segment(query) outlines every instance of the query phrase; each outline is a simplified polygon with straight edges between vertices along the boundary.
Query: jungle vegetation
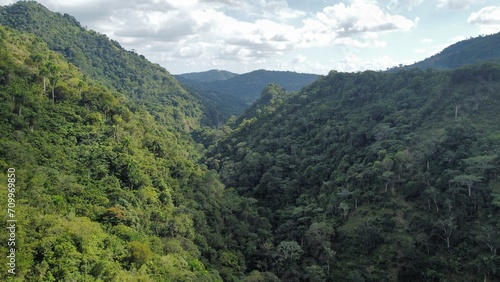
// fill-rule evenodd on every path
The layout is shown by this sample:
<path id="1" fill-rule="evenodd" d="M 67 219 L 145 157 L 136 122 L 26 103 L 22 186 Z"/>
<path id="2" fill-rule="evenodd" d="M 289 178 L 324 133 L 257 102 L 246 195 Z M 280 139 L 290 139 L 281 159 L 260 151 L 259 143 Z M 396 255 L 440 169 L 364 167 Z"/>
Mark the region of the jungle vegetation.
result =
<path id="1" fill-rule="evenodd" d="M 1 263 L 1 281 L 441 281 L 496 281 L 500 279 L 500 219 L 500 165 L 500 66 L 494 59 L 444 71 L 418 68 L 380 72 L 345 73 L 333 71 L 294 93 L 273 82 L 260 92 L 260 97 L 240 115 L 214 123 L 217 103 L 207 105 L 207 98 L 186 88 L 164 69 L 102 35 L 81 26 L 72 16 L 52 13 L 34 1 L 23 1 L 0 8 L 0 159 L 1 207 L 7 202 L 8 168 L 15 168 L 16 256 L 16 275 L 7 273 L 8 265 Z M 9 254 L 7 243 L 0 243 L 1 254 Z M 9 233 L 0 231 L 0 242 L 7 242 Z"/>

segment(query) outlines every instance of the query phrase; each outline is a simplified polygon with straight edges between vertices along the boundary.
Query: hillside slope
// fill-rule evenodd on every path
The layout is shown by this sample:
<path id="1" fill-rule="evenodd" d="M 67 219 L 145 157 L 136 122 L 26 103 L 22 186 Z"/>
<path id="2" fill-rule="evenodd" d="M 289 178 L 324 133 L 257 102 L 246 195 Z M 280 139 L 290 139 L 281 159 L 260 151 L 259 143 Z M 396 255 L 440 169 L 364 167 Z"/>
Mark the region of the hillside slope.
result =
<path id="1" fill-rule="evenodd" d="M 258 70 L 225 79 L 205 82 L 200 80 L 193 79 L 189 79 L 181 75 L 175 76 L 193 92 L 197 94 L 205 104 L 211 106 L 208 112 L 217 113 L 219 121 L 225 121 L 231 116 L 239 116 L 257 100 L 264 89 L 270 84 L 277 84 L 289 91 L 298 91 L 303 87 L 320 77 L 319 75 L 282 71 L 274 71 Z"/>
<path id="2" fill-rule="evenodd" d="M 500 65 L 489 63 L 445 72 L 415 70 L 384 73 L 369 71 L 357 74 L 332 72 L 295 94 L 287 96 L 273 107 L 243 119 L 233 132 L 213 147 L 206 161 L 209 166 L 217 170 L 226 185 L 235 187 L 240 194 L 256 199 L 273 226 L 272 250 L 260 260 L 283 280 L 294 281 L 494 281 L 499 279 L 500 258 L 496 250 L 500 247 L 500 220 L 495 216 L 500 210 L 500 131 L 498 127 L 500 123 Z M 273 261 L 273 254 L 283 259 Z M 261 98 L 269 101 L 269 94 Z"/>
<path id="3" fill-rule="evenodd" d="M 4 212 L 1 220 L 16 219 L 15 245 L 0 244 L 0 251 L 5 254 L 1 266 L 0 281 L 186 281 L 237 281 L 242 279 L 246 270 L 246 260 L 259 253 L 270 228 L 267 219 L 259 217 L 251 200 L 240 196 L 223 186 L 215 173 L 199 163 L 200 150 L 181 130 L 183 119 L 173 119 L 181 124 L 167 124 L 152 113 L 156 108 L 149 109 L 128 96 L 89 77 L 59 53 L 52 51 L 42 39 L 0 25 L 0 144 L 0 181 L 11 194 L 0 193 L 0 203 L 11 203 L 12 217 Z M 15 269 L 5 262 L 15 248 Z M 0 232 L 0 240 L 7 243 L 11 233 Z M 145 96 L 140 99 L 145 104 L 151 103 Z M 17 274 L 11 276 L 9 268 Z"/>
<path id="4" fill-rule="evenodd" d="M 166 125 L 175 125 L 176 130 L 187 131 L 198 127 L 203 114 L 201 103 L 181 86 L 176 79 L 163 68 L 146 60 L 143 56 L 122 48 L 118 42 L 111 40 L 105 35 L 86 29 L 73 17 L 67 14 L 54 13 L 34 1 L 21 1 L 11 5 L 0 7 L 0 24 L 34 34 L 48 44 L 50 49 L 60 53 L 70 62 L 75 65 L 88 77 L 98 81 L 107 87 L 123 93 L 133 101 L 148 108 L 159 121 Z"/>
<path id="5" fill-rule="evenodd" d="M 474 38 L 470 38 L 456 43 L 447 47 L 437 54 L 430 57 L 424 60 L 408 66 L 403 67 L 404 69 L 413 68 L 428 69 L 426 68 L 443 69 L 441 70 L 450 69 L 455 69 L 467 65 L 488 61 L 493 61 L 500 62 L 500 41 L 500 31 L 499 33 L 485 36 L 481 36 Z"/>
<path id="6" fill-rule="evenodd" d="M 52 13 L 34 2 L 23 2 L 0 8 L 0 20 L 20 30 L 0 26 L 0 182 L 6 185 L 15 169 L 15 186 L 7 186 L 15 196 L 0 192 L 0 204 L 15 200 L 16 236 L 16 277 L 8 273 L 9 264 L 2 263 L 1 281 L 455 281 L 500 281 L 500 218 L 500 128 L 500 65 L 494 62 L 467 66 L 451 71 L 411 69 L 388 72 L 341 73 L 333 71 L 297 91 L 276 79 L 289 73 L 253 71 L 254 79 L 236 80 L 239 76 L 224 81 L 227 93 L 242 94 L 241 84 L 258 100 L 238 119 L 234 118 L 224 126 L 193 132 L 201 136 L 210 151 L 202 158 L 203 149 L 186 134 L 200 127 L 200 120 L 214 118 L 202 101 L 211 97 L 187 91 L 168 72 L 101 35 L 85 30 L 71 16 Z M 0 241 L 8 242 L 9 232 L 0 232 Z M 4 242 L 0 249 L 5 254 L 12 253 Z"/>
<path id="7" fill-rule="evenodd" d="M 226 93 L 215 90 L 207 89 L 205 83 L 185 78 L 181 76 L 176 76 L 179 82 L 186 87 L 187 90 L 200 100 L 203 106 L 204 117 L 203 124 L 204 124 L 216 127 L 225 122 L 232 116 L 238 116 L 249 106 L 240 97 L 231 93 Z"/>
<path id="8" fill-rule="evenodd" d="M 306 74 L 287 71 L 277 71 L 257 70 L 248 73 L 242 74 L 226 80 L 209 82 L 205 84 L 207 89 L 216 90 L 220 92 L 229 93 L 239 97 L 247 103 L 250 104 L 254 102 L 259 98 L 260 94 L 265 87 L 271 83 L 275 83 L 289 91 L 298 91 L 303 87 L 317 79 L 320 75 L 310 74 Z"/>

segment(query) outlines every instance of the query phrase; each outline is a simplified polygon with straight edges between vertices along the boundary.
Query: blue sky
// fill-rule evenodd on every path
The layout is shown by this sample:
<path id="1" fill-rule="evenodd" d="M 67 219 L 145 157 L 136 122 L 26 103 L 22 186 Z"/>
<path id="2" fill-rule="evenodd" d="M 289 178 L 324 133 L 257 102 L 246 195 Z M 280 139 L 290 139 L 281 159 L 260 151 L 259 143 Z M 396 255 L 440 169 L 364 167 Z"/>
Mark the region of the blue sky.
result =
<path id="1" fill-rule="evenodd" d="M 133 49 L 175 74 L 216 69 L 223 69 L 238 73 L 248 72 L 256 69 L 283 70 L 323 74 L 331 70 L 345 71 L 382 70 L 400 64 L 410 64 L 430 56 L 458 41 L 483 34 L 492 34 L 500 31 L 500 6 L 497 0 L 388 0 L 384 1 L 366 0 L 303 0 L 104 0 L 37 0 L 51 10 L 72 15 L 84 26 L 107 35 L 128 49 Z M 0 0 L 1 5 L 12 3 L 16 0 Z"/>

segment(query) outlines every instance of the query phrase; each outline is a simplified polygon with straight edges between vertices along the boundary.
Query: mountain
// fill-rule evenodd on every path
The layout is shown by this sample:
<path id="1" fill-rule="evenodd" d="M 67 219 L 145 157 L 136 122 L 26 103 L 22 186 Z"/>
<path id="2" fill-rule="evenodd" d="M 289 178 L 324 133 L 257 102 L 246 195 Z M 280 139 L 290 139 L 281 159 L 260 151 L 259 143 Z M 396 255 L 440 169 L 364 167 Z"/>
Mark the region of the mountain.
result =
<path id="1" fill-rule="evenodd" d="M 217 116 L 216 120 L 221 121 L 225 121 L 231 116 L 239 116 L 258 99 L 262 91 L 270 84 L 277 84 L 289 91 L 298 91 L 303 87 L 320 77 L 320 75 L 299 73 L 286 71 L 275 71 L 258 70 L 247 73 L 238 75 L 218 80 L 213 79 L 214 73 L 218 73 L 223 71 L 211 71 L 199 73 L 180 75 L 176 75 L 176 78 L 192 92 L 197 94 L 204 103 L 209 106 L 212 116 Z"/>
<path id="2" fill-rule="evenodd" d="M 294 73 L 258 71 L 206 84 L 224 85 L 210 94 L 180 84 L 168 71 L 99 34 L 84 28 L 71 16 L 52 13 L 36 2 L 21 2 L 0 8 L 0 178 L 7 191 L 0 194 L 0 202 L 6 204 L 3 220 L 16 220 L 15 227 L 0 233 L 0 249 L 5 255 L 0 276 L 3 281 L 499 281 L 500 213 L 500 115 L 500 66 L 495 60 L 444 71 L 418 68 L 389 72 L 331 73 L 314 79 L 299 90 L 293 88 Z M 223 125 L 208 127 L 202 124 L 219 116 L 220 103 L 227 102 L 221 93 L 257 100 L 238 117 L 232 117 Z"/>
<path id="3" fill-rule="evenodd" d="M 404 66 L 405 69 L 412 68 L 418 68 L 425 69 L 429 68 L 440 69 L 455 69 L 467 65 L 493 60 L 500 63 L 500 49 L 497 47 L 500 46 L 500 33 L 496 34 L 481 36 L 461 41 L 447 47 L 440 52 L 424 60 L 408 66 Z"/>
<path id="4" fill-rule="evenodd" d="M 158 120 L 162 120 L 164 124 L 175 125 L 177 130 L 186 132 L 200 128 L 200 123 L 208 125 L 216 125 L 233 115 L 240 115 L 245 108 L 257 99 L 261 91 L 270 83 L 278 83 L 290 91 L 297 91 L 303 86 L 316 79 L 317 75 L 287 72 L 257 71 L 242 75 L 238 75 L 225 71 L 214 70 L 205 73 L 187 74 L 188 77 L 203 77 L 203 81 L 212 80 L 216 77 L 227 77 L 225 80 L 203 82 L 190 79 L 187 82 L 185 76 L 179 76 L 192 91 L 187 91 L 170 73 L 158 65 L 150 63 L 142 56 L 121 47 L 119 43 L 91 30 L 87 30 L 73 17 L 67 14 L 53 13 L 41 5 L 28 1 L 0 8 L 0 23 L 23 31 L 33 33 L 47 43 L 51 49 L 64 55 L 67 60 L 78 67 L 89 77 L 99 81 L 106 86 L 121 92 L 149 109 Z"/>
<path id="5" fill-rule="evenodd" d="M 210 82 L 224 80 L 232 78 L 239 75 L 240 74 L 238 74 L 223 70 L 217 70 L 213 69 L 215 70 L 211 70 L 203 72 L 199 72 L 187 73 L 175 75 L 177 77 L 181 77 L 187 79 L 196 81 L 201 82 Z"/>
<path id="6" fill-rule="evenodd" d="M 265 89 L 263 89 L 260 95 L 260 98 L 247 109 L 246 109 L 244 113 L 239 116 L 235 121 L 236 125 L 240 123 L 244 120 L 250 120 L 258 118 L 264 114 L 270 114 L 273 112 L 286 100 L 287 96 L 291 94 L 278 84 L 273 83 L 268 85 Z"/>
<path id="7" fill-rule="evenodd" d="M 1 281 L 242 281 L 246 271 L 245 259 L 258 255 L 270 228 L 266 218 L 260 217 L 251 200 L 236 194 L 234 190 L 224 187 L 216 174 L 199 161 L 203 147 L 194 142 L 189 134 L 198 126 L 203 115 L 201 102 L 176 81 L 167 71 L 128 51 L 101 35 L 81 28 L 70 16 L 53 13 L 34 2 L 20 2 L 0 8 L 1 21 L 19 29 L 0 25 L 0 179 L 10 194 L 0 193 L 0 202 L 10 204 L 2 220 L 16 220 L 15 231 L 0 233 L 0 239 L 10 244 L 1 244 L 0 249 L 9 259 L 2 261 Z"/>
<path id="8" fill-rule="evenodd" d="M 49 46 L 51 50 L 61 53 L 69 62 L 77 66 L 87 77 L 98 81 L 105 86 L 122 93 L 136 102 L 148 108 L 158 120 L 161 120 L 164 124 L 175 125 L 177 130 L 187 132 L 194 128 L 199 128 L 199 123 L 203 116 L 202 104 L 190 93 L 167 71 L 163 68 L 146 60 L 143 56 L 131 51 L 125 50 L 119 43 L 93 31 L 85 29 L 75 18 L 67 14 L 54 13 L 34 1 L 21 1 L 11 5 L 0 7 L 0 24 L 34 34 Z"/>
<path id="9" fill-rule="evenodd" d="M 401 70 L 393 73 L 368 71 L 360 73 L 341 73 L 333 71 L 296 93 L 285 93 L 275 85 L 263 92 L 256 108 L 249 109 L 235 129 L 217 142 L 206 156 L 206 165 L 218 171 L 224 184 L 235 188 L 241 195 L 256 199 L 258 208 L 269 218 L 272 228 L 272 252 L 260 254 L 259 263 L 285 281 L 499 281 L 500 258 L 496 250 L 500 247 L 500 220 L 495 216 L 500 210 L 500 143 L 499 114 L 500 64 L 485 63 L 448 71 Z"/>
<path id="10" fill-rule="evenodd" d="M 289 91 L 298 91 L 303 87 L 312 82 L 320 77 L 320 75 L 299 73 L 287 71 L 277 71 L 257 70 L 248 73 L 242 74 L 226 80 L 209 82 L 205 84 L 205 87 L 210 90 L 216 90 L 220 92 L 231 94 L 239 97 L 249 105 L 256 101 L 265 87 L 271 83 L 275 83 Z"/>
<path id="11" fill-rule="evenodd" d="M 215 90 L 207 89 L 205 83 L 185 78 L 181 76 L 175 76 L 182 85 L 191 93 L 201 101 L 204 114 L 203 124 L 211 126 L 218 126 L 228 120 L 232 116 L 238 116 L 249 106 L 241 98 L 230 93 L 226 93 Z"/>

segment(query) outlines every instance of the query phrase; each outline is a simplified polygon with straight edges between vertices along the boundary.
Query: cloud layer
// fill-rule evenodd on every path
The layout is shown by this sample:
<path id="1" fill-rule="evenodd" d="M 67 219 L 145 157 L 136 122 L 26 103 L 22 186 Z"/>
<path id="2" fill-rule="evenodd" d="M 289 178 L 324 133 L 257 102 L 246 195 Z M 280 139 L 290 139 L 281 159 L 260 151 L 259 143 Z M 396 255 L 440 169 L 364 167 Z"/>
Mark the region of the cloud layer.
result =
<path id="1" fill-rule="evenodd" d="M 390 51 L 383 55 L 369 58 L 361 50 L 376 50 L 393 48 L 397 44 L 388 40 L 394 34 L 404 35 L 419 29 L 421 15 L 414 11 L 421 10 L 432 1 L 420 0 L 391 0 L 384 5 L 374 0 L 353 0 L 347 1 L 309 0 L 307 8 L 303 2 L 295 0 L 109 0 L 75 0 L 69 1 L 37 0 L 51 10 L 70 14 L 90 28 L 105 34 L 121 43 L 126 48 L 136 50 L 153 61 L 161 64 L 175 73 L 204 70 L 212 68 L 224 68 L 236 71 L 245 71 L 258 68 L 277 69 L 296 69 L 302 67 L 309 72 L 326 72 L 334 67 L 343 70 L 360 70 L 378 66 L 383 69 L 397 63 L 390 57 Z M 492 30 L 498 27 L 498 7 L 490 6 L 469 15 L 468 24 L 480 26 L 481 30 Z M 433 9 L 446 10 L 468 9 L 472 4 L 473 0 L 437 0 Z"/>
<path id="2" fill-rule="evenodd" d="M 468 23 L 480 26 L 481 30 L 481 33 L 488 34 L 496 33 L 500 31 L 500 6 L 489 6 L 483 8 L 477 12 L 472 13 L 467 20 Z"/>

